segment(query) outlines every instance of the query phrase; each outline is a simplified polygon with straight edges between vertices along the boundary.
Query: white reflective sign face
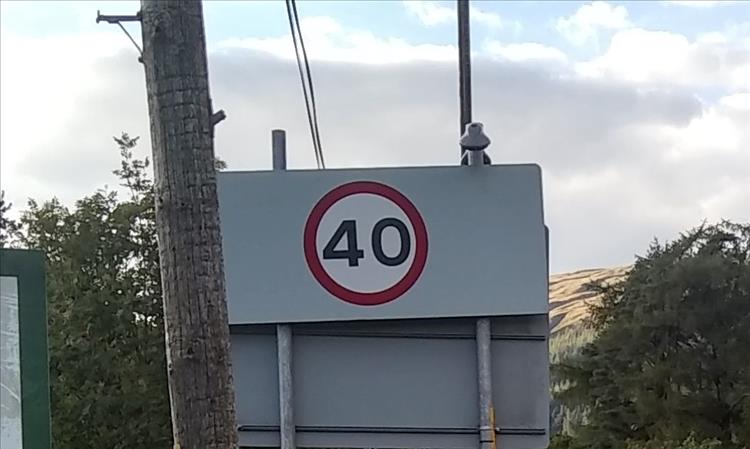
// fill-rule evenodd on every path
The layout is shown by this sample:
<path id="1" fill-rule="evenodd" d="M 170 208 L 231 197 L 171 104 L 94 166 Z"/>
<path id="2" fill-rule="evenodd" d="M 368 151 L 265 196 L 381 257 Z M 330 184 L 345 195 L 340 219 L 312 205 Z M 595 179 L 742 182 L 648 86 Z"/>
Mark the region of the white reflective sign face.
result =
<path id="1" fill-rule="evenodd" d="M 401 280 L 408 270 L 414 258 L 415 247 L 410 243 L 414 241 L 414 231 L 404 212 L 394 203 L 382 197 L 370 194 L 357 194 L 341 200 L 331 207 L 323 216 L 316 236 L 317 256 L 321 261 L 326 272 L 343 287 L 365 293 L 372 293 L 387 289 Z M 376 225 L 386 219 L 399 225 L 400 229 L 392 224 L 386 227 Z M 379 231 L 379 247 L 372 245 L 374 231 Z"/>
<path id="2" fill-rule="evenodd" d="M 16 278 L 3 276 L 0 280 L 0 416 L 0 449 L 22 449 L 22 425 L 19 330 L 18 311 L 18 291 Z"/>
<path id="3" fill-rule="evenodd" d="M 358 306 L 374 306 L 394 301 L 403 295 L 418 281 L 426 262 L 428 242 L 426 227 L 420 213 L 410 200 L 397 190 L 382 183 L 361 181 L 342 184 L 330 190 L 313 207 L 306 221 L 303 243 L 307 265 L 316 281 L 336 299 Z"/>

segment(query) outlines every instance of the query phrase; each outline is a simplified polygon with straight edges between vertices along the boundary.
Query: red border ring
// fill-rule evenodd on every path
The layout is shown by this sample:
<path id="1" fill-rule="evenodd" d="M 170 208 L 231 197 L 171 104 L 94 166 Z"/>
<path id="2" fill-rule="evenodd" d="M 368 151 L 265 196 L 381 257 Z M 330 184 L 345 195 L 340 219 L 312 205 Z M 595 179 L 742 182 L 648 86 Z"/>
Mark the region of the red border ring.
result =
<path id="1" fill-rule="evenodd" d="M 348 303 L 364 306 L 370 306 L 384 304 L 394 300 L 401 296 L 414 285 L 420 276 L 426 264 L 428 249 L 428 238 L 425 224 L 420 214 L 412 202 L 402 194 L 393 188 L 380 183 L 369 181 L 355 181 L 336 187 L 321 198 L 309 214 L 304 230 L 303 239 L 305 257 L 309 268 L 316 280 L 331 294 Z M 327 273 L 318 256 L 316 238 L 318 229 L 323 216 L 330 207 L 343 198 L 360 193 L 366 193 L 378 195 L 389 199 L 402 209 L 413 226 L 415 235 L 415 254 L 411 266 L 407 272 L 396 284 L 382 291 L 363 293 L 346 288 L 337 282 Z"/>

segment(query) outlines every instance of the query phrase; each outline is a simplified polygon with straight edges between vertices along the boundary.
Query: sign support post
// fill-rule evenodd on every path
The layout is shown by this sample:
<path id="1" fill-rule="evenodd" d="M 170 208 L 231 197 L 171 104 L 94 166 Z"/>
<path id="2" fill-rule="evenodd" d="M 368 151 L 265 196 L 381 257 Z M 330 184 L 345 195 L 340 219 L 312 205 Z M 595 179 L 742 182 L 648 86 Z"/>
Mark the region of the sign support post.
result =
<path id="1" fill-rule="evenodd" d="M 478 318 L 476 325 L 477 357 L 478 385 L 479 394 L 480 438 L 480 449 L 495 449 L 495 431 L 492 417 L 493 413 L 492 396 L 491 349 L 491 324 L 489 318 Z"/>
<path id="2" fill-rule="evenodd" d="M 293 398 L 292 365 L 292 332 L 290 324 L 276 324 L 279 395 L 280 427 L 280 449 L 295 449 L 295 432 Z M 272 130 L 272 148 L 273 170 L 278 171 L 286 170 L 286 135 L 284 130 Z"/>
<path id="3" fill-rule="evenodd" d="M 480 449 L 495 449 L 495 431 L 492 417 L 492 381 L 490 363 L 491 326 L 489 318 L 479 318 L 476 324 L 479 402 L 480 428 Z M 468 137 L 472 120 L 471 83 L 470 28 L 470 11 L 469 0 L 457 0 L 459 67 L 460 122 L 460 132 L 463 137 Z M 469 166 L 480 166 L 485 164 L 485 157 L 490 162 L 483 149 L 467 148 L 462 139 L 460 164 L 464 165 L 464 155 L 466 154 Z"/>
<path id="4" fill-rule="evenodd" d="M 491 346 L 491 323 L 489 318 L 478 318 L 476 324 L 477 360 L 477 378 L 479 410 L 479 423 L 480 449 L 495 449 L 496 446 L 492 398 Z M 490 141 L 483 132 L 482 125 L 478 123 L 472 123 L 467 126 L 465 134 L 461 137 L 461 146 L 468 154 L 468 165 L 474 167 L 480 167 L 484 165 L 484 149 L 489 145 Z"/>

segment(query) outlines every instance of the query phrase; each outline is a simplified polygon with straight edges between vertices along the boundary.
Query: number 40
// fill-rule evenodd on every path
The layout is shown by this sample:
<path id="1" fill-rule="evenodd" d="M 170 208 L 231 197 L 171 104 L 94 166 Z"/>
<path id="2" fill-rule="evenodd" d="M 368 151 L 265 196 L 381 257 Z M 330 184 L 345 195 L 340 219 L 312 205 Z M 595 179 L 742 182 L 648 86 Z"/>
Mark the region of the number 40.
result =
<path id="1" fill-rule="evenodd" d="M 400 219 L 390 217 L 382 219 L 375 224 L 372 231 L 371 238 L 372 248 L 375 258 L 382 264 L 388 266 L 398 266 L 405 262 L 409 255 L 411 248 L 410 236 L 407 227 Z M 359 259 L 365 258 L 364 251 L 358 248 L 357 239 L 357 220 L 343 220 L 323 249 L 323 259 L 347 259 L 349 268 L 359 266 Z M 382 242 L 382 237 L 384 230 L 389 227 L 393 227 L 398 232 L 401 243 L 399 253 L 392 257 L 384 253 Z M 344 237 L 346 235 L 346 249 L 335 249 Z"/>

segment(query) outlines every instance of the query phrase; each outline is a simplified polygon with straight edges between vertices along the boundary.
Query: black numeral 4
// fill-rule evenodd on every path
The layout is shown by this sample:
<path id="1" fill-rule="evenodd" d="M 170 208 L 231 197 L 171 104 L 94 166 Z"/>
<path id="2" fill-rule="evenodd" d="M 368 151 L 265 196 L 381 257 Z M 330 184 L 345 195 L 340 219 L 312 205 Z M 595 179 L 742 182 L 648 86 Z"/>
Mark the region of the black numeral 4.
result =
<path id="1" fill-rule="evenodd" d="M 359 259 L 364 258 L 364 251 L 357 248 L 357 233 L 355 220 L 344 220 L 334 233 L 332 237 L 323 249 L 323 259 L 348 259 L 348 264 L 350 267 L 359 266 Z M 346 236 L 346 249 L 339 250 L 335 249 L 344 236 Z"/>

